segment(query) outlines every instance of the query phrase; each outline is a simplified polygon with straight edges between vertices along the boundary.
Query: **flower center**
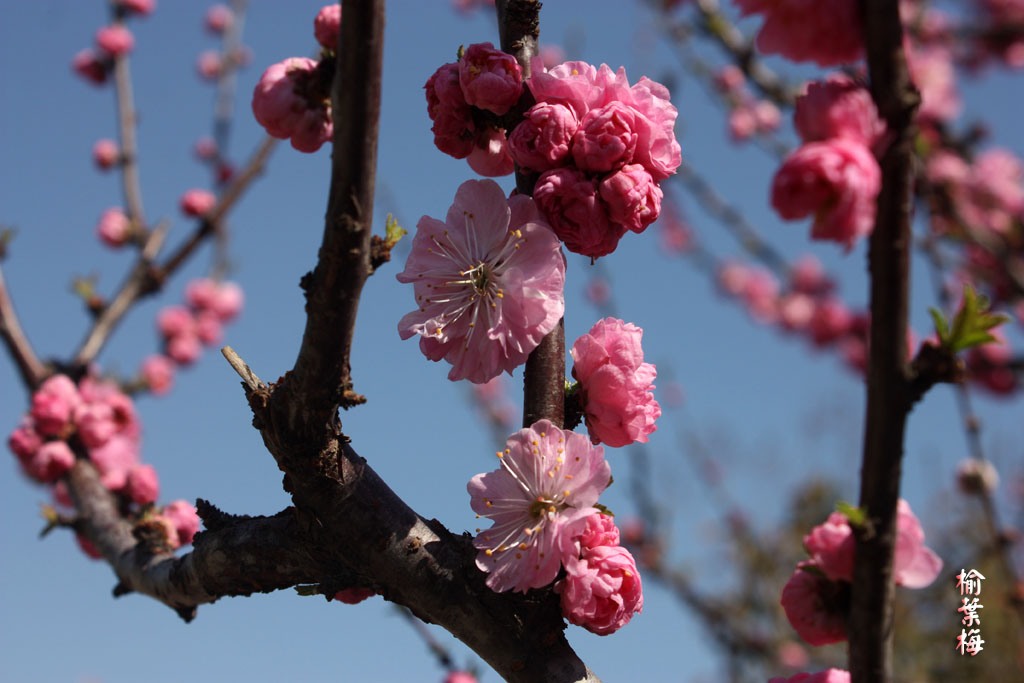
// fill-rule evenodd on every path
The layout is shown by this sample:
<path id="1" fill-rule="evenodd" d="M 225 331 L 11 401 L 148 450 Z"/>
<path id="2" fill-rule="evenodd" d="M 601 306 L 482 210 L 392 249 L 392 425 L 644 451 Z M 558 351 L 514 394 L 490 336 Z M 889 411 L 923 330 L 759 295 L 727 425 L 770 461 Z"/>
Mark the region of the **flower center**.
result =
<path id="1" fill-rule="evenodd" d="M 529 515 L 534 518 L 539 518 L 556 512 L 568 506 L 559 503 L 543 496 L 538 496 L 536 500 L 531 503 L 529 509 Z"/>

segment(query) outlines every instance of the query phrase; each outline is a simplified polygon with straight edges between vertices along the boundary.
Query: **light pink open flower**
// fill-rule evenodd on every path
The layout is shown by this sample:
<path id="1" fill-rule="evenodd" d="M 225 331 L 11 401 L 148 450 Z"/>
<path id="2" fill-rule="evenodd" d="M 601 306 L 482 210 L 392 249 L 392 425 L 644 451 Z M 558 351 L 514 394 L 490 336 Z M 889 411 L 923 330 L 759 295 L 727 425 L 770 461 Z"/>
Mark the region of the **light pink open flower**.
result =
<path id="1" fill-rule="evenodd" d="M 619 319 L 607 318 L 597 322 L 588 333 L 576 340 L 570 352 L 574 360 L 573 376 L 579 382 L 585 419 L 593 444 L 602 443 L 616 448 L 635 442 L 647 443 L 649 434 L 656 430 L 655 422 L 662 410 L 653 395 L 653 381 L 656 375 L 655 365 L 644 362 L 641 345 L 642 329 Z"/>
<path id="2" fill-rule="evenodd" d="M 404 316 L 397 327 L 403 340 L 419 334 L 421 351 L 432 361 L 445 359 L 453 366 L 447 377 L 454 381 L 464 378 L 480 384 L 525 362 L 529 354 L 555 326 L 565 310 L 563 295 L 565 264 L 557 238 L 527 196 L 506 197 L 500 187 L 491 180 L 469 180 L 460 186 L 444 222 L 425 216 L 420 219 L 406 267 L 397 277 L 400 282 L 413 284 L 418 308 Z"/>
<path id="3" fill-rule="evenodd" d="M 620 546 L 601 545 L 588 550 L 578 559 L 570 559 L 566 564 L 566 577 L 555 585 L 555 592 L 560 594 L 563 614 L 571 623 L 581 626 L 598 635 L 607 635 L 613 633 L 630 621 L 634 614 L 643 611 L 642 583 L 634 558 L 628 550 Z"/>
<path id="4" fill-rule="evenodd" d="M 497 454 L 501 465 L 498 470 L 474 476 L 467 485 L 472 507 L 478 516 L 492 519 L 493 526 L 478 533 L 473 545 L 480 550 L 476 562 L 478 568 L 489 574 L 486 584 L 497 592 L 513 590 L 522 592 L 547 585 L 555 579 L 564 561 L 574 560 L 579 552 L 576 541 L 585 527 L 588 516 L 598 512 L 593 506 L 609 482 L 611 473 L 601 447 L 593 447 L 583 435 L 560 429 L 546 419 L 509 436 L 505 450 Z"/>

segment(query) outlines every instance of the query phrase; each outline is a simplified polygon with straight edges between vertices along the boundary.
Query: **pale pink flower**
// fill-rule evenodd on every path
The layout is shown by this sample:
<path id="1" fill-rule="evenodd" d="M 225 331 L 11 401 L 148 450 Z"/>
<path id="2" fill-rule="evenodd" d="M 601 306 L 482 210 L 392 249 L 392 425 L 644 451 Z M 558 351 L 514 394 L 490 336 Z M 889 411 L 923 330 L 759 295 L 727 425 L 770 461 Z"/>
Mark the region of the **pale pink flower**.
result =
<path id="1" fill-rule="evenodd" d="M 201 343 L 196 332 L 181 334 L 173 336 L 167 339 L 165 350 L 166 355 L 172 359 L 177 363 L 183 365 L 189 365 L 197 361 L 201 353 Z"/>
<path id="2" fill-rule="evenodd" d="M 508 141 L 510 153 L 515 160 L 522 168 L 538 172 L 548 170 L 563 164 L 569 154 L 572 137 L 578 127 L 578 121 L 572 110 L 564 105 L 543 102 L 535 105 L 526 112 L 523 120 L 513 131 Z"/>
<path id="3" fill-rule="evenodd" d="M 735 0 L 743 15 L 762 13 L 765 21 L 757 35 L 756 43 L 758 50 L 765 54 L 778 54 L 798 62 L 813 61 L 822 67 L 859 60 L 864 52 L 862 27 L 858 3 L 852 0 Z"/>
<path id="4" fill-rule="evenodd" d="M 523 89 L 522 82 L 522 70 L 514 57 L 494 48 L 491 43 L 471 44 L 465 51 L 459 63 L 459 80 L 467 104 L 492 112 L 500 116 L 506 114 L 518 101 Z"/>
<path id="5" fill-rule="evenodd" d="M 33 395 L 31 405 L 30 415 L 33 421 L 35 430 L 40 434 L 46 436 L 60 436 L 71 426 L 74 412 L 82 401 L 76 386 L 66 375 L 56 374 L 44 381 Z"/>
<path id="6" fill-rule="evenodd" d="M 221 56 L 219 52 L 215 50 L 208 50 L 201 52 L 197 59 L 196 66 L 197 72 L 202 79 L 210 81 L 216 80 L 221 75 L 224 64 Z"/>
<path id="7" fill-rule="evenodd" d="M 467 163 L 477 173 L 486 177 L 500 177 L 514 173 L 514 161 L 509 151 L 504 129 L 489 128 L 487 131 L 478 136 L 472 150 L 467 158 Z"/>
<path id="8" fill-rule="evenodd" d="M 143 16 L 151 14 L 154 11 L 156 4 L 155 0 L 117 0 L 120 6 L 127 11 L 135 13 Z"/>
<path id="9" fill-rule="evenodd" d="M 549 70 L 543 68 L 543 65 L 538 58 L 535 65 L 531 63 L 531 77 L 527 80 L 527 84 L 537 102 L 567 105 L 575 114 L 578 121 L 592 108 L 604 105 L 604 87 L 597 84 L 597 70 L 594 66 L 582 61 L 572 61 L 563 63 Z"/>
<path id="10" fill-rule="evenodd" d="M 185 545 L 191 543 L 200 526 L 200 522 L 196 507 L 183 500 L 178 500 L 169 504 L 163 509 L 162 513 L 173 525 L 176 532 L 178 545 Z"/>
<path id="11" fill-rule="evenodd" d="M 112 248 L 118 248 L 128 242 L 132 235 L 132 226 L 130 220 L 120 207 L 112 207 L 102 213 L 96 226 L 96 234 L 99 239 Z"/>
<path id="12" fill-rule="evenodd" d="M 642 232 L 660 216 L 663 191 L 641 164 L 629 164 L 604 178 L 599 185 L 599 191 L 601 198 L 607 206 L 609 219 L 614 223 L 636 233 Z"/>
<path id="13" fill-rule="evenodd" d="M 476 677 L 469 673 L 464 671 L 452 671 L 446 675 L 443 683 L 478 683 Z"/>
<path id="14" fill-rule="evenodd" d="M 169 392 L 173 386 L 174 376 L 174 364 L 172 360 L 165 356 L 158 354 L 152 354 L 145 359 L 140 370 L 140 374 L 150 391 L 157 395 L 163 395 Z"/>
<path id="15" fill-rule="evenodd" d="M 138 439 L 122 434 L 116 434 L 99 447 L 89 449 L 89 457 L 99 471 L 103 485 L 109 490 L 116 491 L 123 489 L 127 483 L 128 474 L 139 462 L 140 456 Z"/>
<path id="16" fill-rule="evenodd" d="M 819 574 L 813 562 L 801 562 L 782 590 L 780 602 L 791 625 L 800 637 L 810 645 L 817 646 L 845 641 L 847 637 L 845 624 L 849 587 L 849 583 L 831 581 Z"/>
<path id="17" fill-rule="evenodd" d="M 491 180 L 468 181 L 460 186 L 444 222 L 425 216 L 420 219 L 405 269 L 397 277 L 400 282 L 414 284 L 417 308 L 399 321 L 399 335 L 404 339 L 420 334 L 420 349 L 430 360 L 446 359 L 453 366 L 448 376 L 453 381 L 465 378 L 475 383 L 484 382 L 525 362 L 528 355 L 556 325 L 564 310 L 563 294 L 565 263 L 558 241 L 530 198 L 518 195 L 507 199 L 499 186 Z"/>
<path id="18" fill-rule="evenodd" d="M 230 322 L 239 315 L 243 308 L 244 304 L 244 293 L 240 285 L 234 282 L 228 281 L 218 283 L 217 293 L 212 305 L 212 310 L 222 322 Z"/>
<path id="19" fill-rule="evenodd" d="M 800 292 L 795 292 L 782 297 L 778 302 L 778 310 L 779 322 L 785 330 L 797 331 L 806 329 L 815 311 L 815 303 L 813 297 Z"/>
<path id="20" fill-rule="evenodd" d="M 159 495 L 159 485 L 156 470 L 150 465 L 137 465 L 130 470 L 127 476 L 126 493 L 136 504 L 143 505 L 155 502 Z"/>
<path id="21" fill-rule="evenodd" d="M 317 63 L 312 59 L 294 57 L 272 65 L 265 70 L 254 90 L 252 107 L 255 117 L 271 136 L 282 139 L 291 139 L 292 146 L 299 151 L 310 153 L 316 151 L 325 142 L 332 139 L 333 131 L 330 100 L 325 93 L 305 96 L 301 93 L 312 89 L 313 73 Z"/>
<path id="22" fill-rule="evenodd" d="M 835 138 L 824 141 L 808 143 L 800 147 L 783 162 L 773 181 L 771 203 L 782 218 L 793 221 L 813 214 L 815 218 L 811 234 L 812 239 L 829 240 L 841 243 L 848 249 L 861 237 L 868 235 L 873 229 L 876 210 L 876 199 L 881 187 L 881 172 L 877 161 L 869 149 L 861 143 L 845 138 Z"/>
<path id="23" fill-rule="evenodd" d="M 971 457 L 961 460 L 958 464 L 956 470 L 956 479 L 959 489 L 963 492 L 969 494 L 977 494 L 981 493 L 990 494 L 994 493 L 999 483 L 999 475 L 991 461 Z"/>
<path id="24" fill-rule="evenodd" d="M 570 350 L 575 363 L 571 374 L 579 383 L 584 416 L 593 443 L 603 443 L 612 447 L 620 447 L 635 442 L 647 443 L 649 434 L 657 429 L 655 422 L 662 410 L 653 395 L 653 381 L 656 376 L 655 366 L 644 362 L 641 345 L 642 329 L 619 319 L 606 318 L 597 322 L 588 333 L 577 339 Z"/>
<path id="25" fill-rule="evenodd" d="M 560 429 L 546 419 L 509 437 L 504 451 L 498 453 L 501 466 L 498 470 L 474 476 L 467 485 L 472 509 L 480 516 L 493 520 L 493 527 L 478 533 L 473 545 L 480 550 L 476 561 L 477 567 L 488 574 L 486 584 L 497 593 L 512 590 L 522 592 L 547 585 L 555 579 L 565 559 L 573 559 L 578 552 L 575 541 L 588 516 L 598 511 L 593 506 L 609 483 L 610 467 L 604 459 L 602 447 L 593 447 L 583 435 Z"/>
<path id="26" fill-rule="evenodd" d="M 211 211 L 217 202 L 216 196 L 211 192 L 201 189 L 192 189 L 185 192 L 180 199 L 180 209 L 186 216 L 195 217 L 200 217 L 204 216 Z"/>
<path id="27" fill-rule="evenodd" d="M 161 335 L 165 338 L 170 338 L 178 336 L 195 334 L 195 319 L 193 313 L 185 307 L 176 305 L 163 308 L 157 315 L 157 327 Z"/>
<path id="28" fill-rule="evenodd" d="M 223 327 L 219 317 L 212 311 L 201 311 L 196 316 L 196 334 L 201 343 L 208 346 L 218 345 L 223 338 Z"/>
<path id="29" fill-rule="evenodd" d="M 115 57 L 130 53 L 134 47 L 134 38 L 131 32 L 121 24 L 115 24 L 99 29 L 94 37 L 98 48 L 108 55 Z"/>
<path id="30" fill-rule="evenodd" d="M 789 678 L 779 677 L 773 677 L 767 683 L 851 683 L 851 674 L 847 671 L 834 668 L 830 668 L 826 670 L 812 674 L 806 673 L 799 673 Z"/>
<path id="31" fill-rule="evenodd" d="M 886 125 L 880 118 L 876 107 L 867 89 L 843 74 L 834 74 L 825 81 L 818 81 L 807 84 L 805 92 L 797 98 L 794 116 L 794 125 L 805 143 L 825 140 L 834 137 L 847 137 L 872 149 L 885 133 Z"/>
<path id="32" fill-rule="evenodd" d="M 581 626 L 598 635 L 607 635 L 616 631 L 630 621 L 635 613 L 642 612 L 643 600 L 641 579 L 634 559 L 627 549 L 617 546 L 599 546 L 588 550 L 578 559 L 573 558 L 566 562 L 566 577 L 555 585 L 554 591 L 560 594 L 563 615 L 572 623 Z"/>
<path id="33" fill-rule="evenodd" d="M 66 473 L 74 465 L 75 457 L 67 443 L 61 440 L 44 442 L 31 456 L 19 459 L 25 473 L 35 480 L 46 483 L 53 483 Z"/>
<path id="34" fill-rule="evenodd" d="M 625 104 L 616 100 L 602 107 L 590 110 L 581 120 L 572 140 L 572 155 L 577 167 L 582 170 L 590 172 L 606 172 L 611 171 L 631 162 L 636 149 L 638 138 L 636 119 L 639 113 Z"/>
<path id="35" fill-rule="evenodd" d="M 337 50 L 339 42 L 341 15 L 341 4 L 333 3 L 325 6 L 319 11 L 314 20 L 314 34 L 317 41 L 325 48 L 332 50 Z"/>
<path id="36" fill-rule="evenodd" d="M 334 595 L 332 599 L 346 604 L 357 604 L 375 595 L 375 591 L 368 588 L 354 587 L 339 591 Z"/>
<path id="37" fill-rule="evenodd" d="M 204 24 L 207 31 L 214 34 L 220 34 L 227 30 L 231 25 L 234 19 L 234 14 L 231 8 L 223 4 L 215 4 L 208 9 L 204 19 Z"/>
<path id="38" fill-rule="evenodd" d="M 105 83 L 109 74 L 107 66 L 97 55 L 92 49 L 84 49 L 76 54 L 73 58 L 72 63 L 72 69 L 84 79 L 94 85 L 101 85 Z"/>
<path id="39" fill-rule="evenodd" d="M 562 240 L 570 251 L 594 258 L 612 253 L 626 231 L 626 227 L 609 222 L 607 209 L 600 199 L 595 181 L 576 169 L 569 167 L 562 167 L 545 172 L 540 176 L 534 190 L 534 199 L 550 223 L 558 238 Z"/>
<path id="40" fill-rule="evenodd" d="M 94 144 L 92 152 L 95 165 L 101 170 L 107 170 L 119 163 L 121 156 L 119 147 L 115 141 L 108 139 L 100 139 Z"/>

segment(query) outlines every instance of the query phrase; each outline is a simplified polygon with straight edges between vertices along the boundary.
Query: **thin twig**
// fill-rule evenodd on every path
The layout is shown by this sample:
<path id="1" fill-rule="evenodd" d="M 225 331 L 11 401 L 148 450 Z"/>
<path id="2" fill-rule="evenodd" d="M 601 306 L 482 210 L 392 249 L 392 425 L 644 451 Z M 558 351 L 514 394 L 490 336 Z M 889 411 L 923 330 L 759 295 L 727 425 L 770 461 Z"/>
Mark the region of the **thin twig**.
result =
<path id="1" fill-rule="evenodd" d="M 237 353 L 230 346 L 226 346 L 221 349 L 222 354 L 231 366 L 242 379 L 250 391 L 256 391 L 266 386 Z"/>
<path id="2" fill-rule="evenodd" d="M 30 391 L 34 391 L 46 375 L 46 369 L 36 355 L 31 344 L 24 333 L 17 316 L 3 277 L 2 267 L 0 269 L 0 335 L 19 371 L 23 382 Z"/>
<path id="3" fill-rule="evenodd" d="M 133 94 L 128 55 L 119 55 L 114 58 L 115 89 L 118 115 L 118 127 L 122 160 L 120 169 L 127 214 L 135 229 L 141 230 L 146 227 L 139 177 L 138 162 L 138 151 L 136 133 L 137 117 L 133 99 Z"/>

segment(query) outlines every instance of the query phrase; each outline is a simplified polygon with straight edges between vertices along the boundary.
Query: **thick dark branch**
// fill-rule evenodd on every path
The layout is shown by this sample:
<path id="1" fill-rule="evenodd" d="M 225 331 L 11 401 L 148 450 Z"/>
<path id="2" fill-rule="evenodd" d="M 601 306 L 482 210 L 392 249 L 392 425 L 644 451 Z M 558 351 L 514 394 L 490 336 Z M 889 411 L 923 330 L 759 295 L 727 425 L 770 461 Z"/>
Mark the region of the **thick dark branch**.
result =
<path id="1" fill-rule="evenodd" d="M 381 78 L 385 14 L 385 0 L 359 2 L 346 0 L 343 4 L 342 32 L 332 93 L 334 131 L 331 181 L 324 232 L 316 269 L 302 280 L 307 299 L 307 322 L 293 377 L 302 391 L 303 401 L 326 417 L 332 415 L 338 404 L 348 405 L 345 396 L 352 393 L 350 354 L 361 290 L 371 271 L 370 250 L 381 95 Z"/>
<path id="2" fill-rule="evenodd" d="M 181 557 L 156 549 L 137 539 L 131 523 L 120 516 L 117 499 L 103 486 L 93 465 L 85 460 L 79 460 L 68 475 L 68 488 L 79 515 L 75 523 L 78 532 L 94 544 L 114 570 L 119 580 L 116 595 L 135 592 L 150 596 L 171 607 L 187 620 L 193 617 L 197 605 L 214 602 L 221 597 L 272 591 L 302 583 L 318 582 L 324 575 L 306 549 L 307 545 L 295 521 L 294 510 L 288 509 L 272 517 L 229 517 L 216 513 L 220 523 L 195 537 L 193 551 Z"/>
<path id="3" fill-rule="evenodd" d="M 850 667 L 853 683 L 887 683 L 892 679 L 893 583 L 893 556 L 904 435 L 907 415 L 912 405 L 906 347 L 912 183 L 913 116 L 920 99 L 910 82 L 902 46 L 902 30 L 897 4 L 881 0 L 863 0 L 862 11 L 872 96 L 894 140 L 881 161 L 882 186 L 877 205 L 877 217 L 869 248 L 871 282 L 870 309 L 872 321 L 870 333 L 865 436 L 861 480 L 860 506 L 866 510 L 868 522 L 856 530 L 857 549 L 852 588 L 852 606 L 848 624 Z"/>
<path id="4" fill-rule="evenodd" d="M 122 184 L 127 214 L 136 230 L 143 230 L 146 225 L 138 172 L 136 129 L 137 118 L 134 105 L 129 63 L 127 55 L 121 55 L 114 58 L 114 71 L 120 142 L 122 160 L 121 167 Z"/>
<path id="5" fill-rule="evenodd" d="M 30 343 L 24 333 L 17 317 L 3 277 L 2 269 L 0 269 L 0 336 L 19 371 L 22 380 L 31 393 L 41 383 L 46 373 L 46 369 L 36 355 Z"/>

